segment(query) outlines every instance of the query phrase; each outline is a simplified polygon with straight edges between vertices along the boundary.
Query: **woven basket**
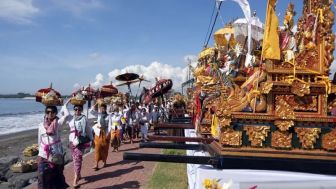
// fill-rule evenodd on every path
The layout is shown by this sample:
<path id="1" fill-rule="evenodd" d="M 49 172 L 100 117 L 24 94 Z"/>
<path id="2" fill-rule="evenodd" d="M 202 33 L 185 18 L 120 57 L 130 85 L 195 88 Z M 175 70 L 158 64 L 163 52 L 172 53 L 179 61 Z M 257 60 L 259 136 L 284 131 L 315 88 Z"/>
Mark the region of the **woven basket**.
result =
<path id="1" fill-rule="evenodd" d="M 71 104 L 74 105 L 80 105 L 81 106 L 85 104 L 87 102 L 84 100 L 77 99 L 75 98 L 71 98 L 70 101 Z"/>
<path id="2" fill-rule="evenodd" d="M 98 99 L 97 100 L 97 104 L 100 106 L 104 104 L 105 104 L 107 103 L 103 100 L 105 99 L 100 98 Z"/>
<path id="3" fill-rule="evenodd" d="M 42 99 L 41 103 L 47 106 L 59 106 L 63 104 L 63 103 L 62 99 L 58 99 L 52 98 L 54 99 L 48 99 L 42 98 Z"/>
<path id="4" fill-rule="evenodd" d="M 19 163 L 17 163 L 12 165 L 10 168 L 11 171 L 15 173 L 23 173 L 31 171 L 31 167 L 30 165 L 23 162 Z"/>
<path id="5" fill-rule="evenodd" d="M 26 162 L 30 167 L 30 170 L 33 171 L 37 170 L 38 166 L 38 164 L 36 160 L 30 160 Z"/>
<path id="6" fill-rule="evenodd" d="M 24 148 L 23 155 L 29 157 L 36 156 L 38 153 L 39 152 L 38 149 L 33 148 L 31 147 L 27 147 L 25 150 Z"/>

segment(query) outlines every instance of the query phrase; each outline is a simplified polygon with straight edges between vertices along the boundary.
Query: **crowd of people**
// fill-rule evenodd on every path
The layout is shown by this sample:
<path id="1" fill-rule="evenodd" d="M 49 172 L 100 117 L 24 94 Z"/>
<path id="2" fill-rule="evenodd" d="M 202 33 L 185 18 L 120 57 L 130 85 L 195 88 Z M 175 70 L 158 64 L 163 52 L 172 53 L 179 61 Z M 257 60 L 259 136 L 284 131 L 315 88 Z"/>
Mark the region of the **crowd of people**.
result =
<path id="1" fill-rule="evenodd" d="M 68 109 L 69 100 L 62 107 L 58 117 L 58 111 L 56 106 L 46 106 L 44 120 L 38 127 L 38 142 L 39 146 L 38 163 L 38 188 L 44 189 L 53 188 L 67 188 L 68 186 L 63 175 L 64 165 L 64 149 L 62 149 L 62 143 L 60 133 L 62 125 L 66 125 L 70 128 L 69 139 L 69 144 L 74 166 L 74 176 L 73 187 L 77 187 L 78 183 L 81 178 L 81 170 L 84 151 L 87 149 L 93 148 L 95 152 L 95 161 L 92 169 L 98 170 L 100 161 L 104 162 L 102 168 L 106 166 L 110 145 L 113 149 L 113 151 L 117 151 L 121 144 L 126 142 L 133 143 L 135 139 L 139 139 L 144 142 L 148 142 L 148 131 L 153 125 L 154 131 L 160 121 L 166 118 L 166 112 L 164 107 L 159 107 L 153 104 L 145 106 L 138 103 L 132 103 L 129 105 L 122 105 L 112 104 L 110 105 L 97 103 L 89 109 L 90 114 L 97 118 L 93 125 L 90 125 L 88 119 L 83 113 L 83 105 L 77 105 L 73 106 L 73 116 Z"/>

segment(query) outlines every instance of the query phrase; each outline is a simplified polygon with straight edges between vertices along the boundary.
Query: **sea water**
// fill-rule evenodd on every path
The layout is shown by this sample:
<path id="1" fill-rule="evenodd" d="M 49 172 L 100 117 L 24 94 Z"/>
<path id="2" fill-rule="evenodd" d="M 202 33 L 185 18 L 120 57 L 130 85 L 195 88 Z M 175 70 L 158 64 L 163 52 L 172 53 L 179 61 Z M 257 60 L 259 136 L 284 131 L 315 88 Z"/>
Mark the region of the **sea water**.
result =
<path id="1" fill-rule="evenodd" d="M 44 116 L 44 112 L 45 106 L 42 104 L 35 101 L 35 98 L 0 98 L 0 136 L 6 134 L 19 132 L 21 131 L 37 129 L 39 124 L 43 122 Z M 68 104 L 68 108 L 71 115 L 73 115 L 73 106 Z M 85 105 L 83 113 L 87 116 L 87 108 Z M 87 118 L 95 118 L 90 113 Z M 58 107 L 59 112 L 61 107 Z"/>
<path id="2" fill-rule="evenodd" d="M 27 130 L 36 129 L 39 123 L 43 121 L 44 110 L 44 106 L 42 104 L 35 102 L 35 99 L 10 98 L 0 98 L 0 135 L 22 131 Z"/>

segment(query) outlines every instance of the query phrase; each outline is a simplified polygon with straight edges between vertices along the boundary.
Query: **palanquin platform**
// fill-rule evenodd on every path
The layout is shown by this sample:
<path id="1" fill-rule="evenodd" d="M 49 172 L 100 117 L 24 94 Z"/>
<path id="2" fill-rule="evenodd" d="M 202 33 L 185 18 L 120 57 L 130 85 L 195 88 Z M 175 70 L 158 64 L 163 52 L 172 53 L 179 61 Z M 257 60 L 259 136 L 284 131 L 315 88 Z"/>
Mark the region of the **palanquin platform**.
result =
<path id="1" fill-rule="evenodd" d="M 332 27 L 334 23 L 334 14 L 331 9 L 332 1 L 304 0 L 303 13 L 297 24 L 297 33 L 292 32 L 293 26 L 294 6 L 290 3 L 286 13 L 284 23 L 285 27 L 279 30 L 280 60 L 263 57 L 263 49 L 258 48 L 258 40 L 254 45 L 252 66 L 244 67 L 245 56 L 242 52 L 245 46 L 243 42 L 241 45 L 232 33 L 230 39 L 225 39 L 228 33 L 219 33 L 223 31 L 231 31 L 231 29 L 215 32 L 215 47 L 205 49 L 200 53 L 198 65 L 193 71 L 196 80 L 193 89 L 189 91 L 188 108 L 193 115 L 195 127 L 199 137 L 198 141 L 203 143 L 200 148 L 209 152 L 212 157 L 168 156 L 141 156 L 141 160 L 210 164 L 217 168 L 282 170 L 329 174 L 336 174 L 336 112 L 336 81 L 329 79 L 330 67 L 334 59 L 333 54 L 335 43 L 335 37 L 332 31 Z M 201 138 L 207 138 L 207 142 L 202 141 Z"/>

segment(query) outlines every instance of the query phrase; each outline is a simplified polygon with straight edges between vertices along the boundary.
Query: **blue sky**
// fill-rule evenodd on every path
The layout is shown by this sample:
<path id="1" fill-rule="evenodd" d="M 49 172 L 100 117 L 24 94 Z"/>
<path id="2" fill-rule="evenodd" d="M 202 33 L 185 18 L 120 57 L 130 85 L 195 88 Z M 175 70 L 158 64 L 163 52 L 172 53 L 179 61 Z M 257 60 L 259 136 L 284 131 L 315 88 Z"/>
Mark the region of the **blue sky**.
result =
<path id="1" fill-rule="evenodd" d="M 126 71 L 139 71 L 147 77 L 151 74 L 156 76 L 167 77 L 179 77 L 181 82 L 185 77 L 180 75 L 185 73 L 186 57 L 194 57 L 200 52 L 205 38 L 214 4 L 214 0 L 86 0 L 0 0 L 0 93 L 7 93 L 26 92 L 33 93 L 40 88 L 47 87 L 51 81 L 54 87 L 64 94 L 69 94 L 76 87 L 90 83 L 99 84 L 106 83 L 117 74 Z M 244 16 L 238 5 L 231 1 L 223 2 L 221 14 L 225 22 Z M 251 11 L 256 10 L 260 19 L 264 21 L 267 0 L 250 0 Z M 281 23 L 289 0 L 282 0 L 278 2 L 277 9 Z M 302 1 L 295 1 L 295 7 L 297 15 L 301 15 Z M 224 25 L 218 20 L 214 31 Z M 150 66 L 148 71 L 143 70 Z"/>

